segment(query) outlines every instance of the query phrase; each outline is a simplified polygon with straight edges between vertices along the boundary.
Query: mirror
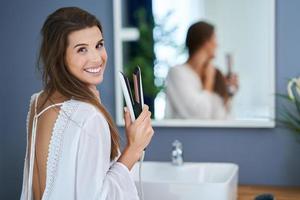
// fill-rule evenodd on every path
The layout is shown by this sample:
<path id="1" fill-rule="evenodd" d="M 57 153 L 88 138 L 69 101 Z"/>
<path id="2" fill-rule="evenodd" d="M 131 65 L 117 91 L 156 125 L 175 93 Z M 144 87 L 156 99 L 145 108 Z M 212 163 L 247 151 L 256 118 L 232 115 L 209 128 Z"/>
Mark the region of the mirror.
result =
<path id="1" fill-rule="evenodd" d="M 116 113 L 118 125 L 124 125 L 123 114 L 124 101 L 121 89 L 118 72 L 122 71 L 129 76 L 138 64 L 142 72 L 145 103 L 149 106 L 153 116 L 153 126 L 232 127 L 274 127 L 275 96 L 275 0 L 240 0 L 167 0 L 163 1 L 153 0 L 146 1 L 130 0 L 114 0 L 114 39 L 115 61 Z M 195 52 L 191 50 L 198 37 L 190 35 L 190 46 L 186 48 L 186 38 L 189 27 L 199 21 L 213 27 L 212 36 L 201 47 L 197 44 Z"/>

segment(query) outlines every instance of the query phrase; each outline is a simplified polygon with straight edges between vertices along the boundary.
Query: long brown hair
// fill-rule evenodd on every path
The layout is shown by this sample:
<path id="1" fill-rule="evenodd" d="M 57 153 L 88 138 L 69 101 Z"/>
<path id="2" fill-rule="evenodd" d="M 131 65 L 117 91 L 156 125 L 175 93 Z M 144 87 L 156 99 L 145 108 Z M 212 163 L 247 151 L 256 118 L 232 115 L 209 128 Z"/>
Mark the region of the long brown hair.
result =
<path id="1" fill-rule="evenodd" d="M 188 30 L 185 43 L 188 50 L 189 56 L 191 56 L 200 48 L 209 40 L 210 40 L 213 35 L 214 31 L 214 26 L 204 21 L 200 21 L 191 25 Z"/>
<path id="2" fill-rule="evenodd" d="M 78 79 L 68 71 L 65 60 L 68 43 L 68 37 L 72 32 L 90 27 L 97 26 L 103 35 L 102 26 L 95 16 L 82 9 L 75 7 L 65 7 L 57 10 L 48 16 L 41 30 L 42 40 L 39 57 L 38 58 L 38 68 L 42 71 L 42 75 L 44 87 L 44 91 L 47 95 L 45 101 L 47 101 L 56 90 L 65 97 L 87 102 L 95 106 L 103 113 L 109 125 L 111 137 L 111 151 L 110 158 L 113 159 L 118 155 L 119 145 L 119 137 L 117 128 L 110 115 L 96 97 L 86 84 Z"/>
<path id="3" fill-rule="evenodd" d="M 225 77 L 220 70 L 216 68 L 215 78 L 214 87 L 214 92 L 218 94 L 223 99 L 224 105 L 228 102 L 229 98 L 229 94 L 227 88 L 226 78 Z"/>

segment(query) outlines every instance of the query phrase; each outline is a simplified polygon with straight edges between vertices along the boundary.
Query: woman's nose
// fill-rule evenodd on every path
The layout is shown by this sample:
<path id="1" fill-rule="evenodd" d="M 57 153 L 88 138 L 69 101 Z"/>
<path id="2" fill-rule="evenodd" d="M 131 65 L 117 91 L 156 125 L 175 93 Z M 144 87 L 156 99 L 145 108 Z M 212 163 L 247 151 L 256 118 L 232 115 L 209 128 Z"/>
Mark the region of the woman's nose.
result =
<path id="1" fill-rule="evenodd" d="M 90 60 L 93 62 L 96 62 L 99 63 L 97 62 L 101 63 L 102 61 L 101 55 L 99 51 L 95 50 L 91 52 L 90 56 Z"/>

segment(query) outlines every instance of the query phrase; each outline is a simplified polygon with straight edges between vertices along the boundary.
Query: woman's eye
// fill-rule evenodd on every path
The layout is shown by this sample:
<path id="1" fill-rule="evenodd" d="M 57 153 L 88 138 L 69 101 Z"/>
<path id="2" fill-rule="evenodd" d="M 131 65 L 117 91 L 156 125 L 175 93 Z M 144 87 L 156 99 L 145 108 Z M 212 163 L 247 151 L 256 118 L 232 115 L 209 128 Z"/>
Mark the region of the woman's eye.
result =
<path id="1" fill-rule="evenodd" d="M 87 51 L 87 49 L 83 47 L 78 49 L 78 53 L 82 53 Z"/>
<path id="2" fill-rule="evenodd" d="M 104 45 L 104 43 L 100 43 L 95 47 L 98 49 L 103 47 Z"/>

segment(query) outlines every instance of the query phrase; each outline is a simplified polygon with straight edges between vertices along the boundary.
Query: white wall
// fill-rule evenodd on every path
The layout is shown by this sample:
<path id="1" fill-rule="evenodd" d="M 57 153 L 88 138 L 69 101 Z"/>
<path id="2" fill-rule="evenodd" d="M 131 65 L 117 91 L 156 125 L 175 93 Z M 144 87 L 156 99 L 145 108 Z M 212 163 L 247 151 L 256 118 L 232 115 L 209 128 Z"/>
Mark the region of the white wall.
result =
<path id="1" fill-rule="evenodd" d="M 270 46 L 271 26 L 272 20 L 268 17 L 272 15 L 267 11 L 271 11 L 270 6 L 270 0 L 205 0 L 206 10 L 206 18 L 210 20 L 216 27 L 219 46 L 216 59 L 216 65 L 226 72 L 225 53 L 232 53 L 234 62 L 234 71 L 238 73 L 240 82 L 240 89 L 235 99 L 234 104 L 236 115 L 245 117 L 254 113 L 264 116 L 268 114 L 269 95 L 273 95 L 269 88 L 270 81 L 265 81 L 270 79 L 270 67 L 275 67 L 270 65 Z"/>

